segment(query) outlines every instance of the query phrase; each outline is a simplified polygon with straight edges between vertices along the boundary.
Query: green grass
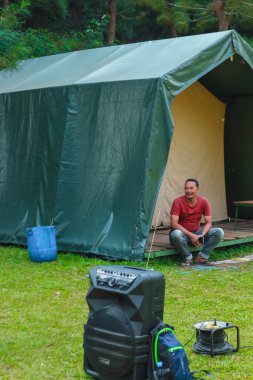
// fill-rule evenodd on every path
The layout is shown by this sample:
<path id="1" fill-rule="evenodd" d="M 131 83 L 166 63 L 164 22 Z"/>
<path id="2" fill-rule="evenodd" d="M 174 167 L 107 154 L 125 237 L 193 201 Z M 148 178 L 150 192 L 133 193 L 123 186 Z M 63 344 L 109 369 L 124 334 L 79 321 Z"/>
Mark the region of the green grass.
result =
<path id="1" fill-rule="evenodd" d="M 70 379 L 89 379 L 82 369 L 83 353 L 82 346 L 83 324 L 87 321 L 88 309 L 85 298 L 89 285 L 89 269 L 96 265 L 115 265 L 120 263 L 84 258 L 75 254 L 59 254 L 56 262 L 37 264 L 29 260 L 27 250 L 16 248 L 0 247 L 0 295 L 0 324 L 1 330 L 0 359 L 0 378 L 17 380 Z M 219 270 L 181 270 L 176 257 L 150 260 L 149 267 L 164 273 L 166 281 L 166 290 L 164 310 L 164 321 L 174 326 L 177 337 L 183 345 L 190 340 L 185 347 L 192 370 L 205 369 L 211 370 L 217 380 L 232 380 L 253 379 L 252 363 L 253 359 L 253 348 L 241 348 L 237 353 L 212 357 L 192 353 L 192 346 L 195 340 L 195 322 L 217 319 L 235 324 L 240 328 L 241 346 L 253 346 L 252 312 L 253 292 L 253 262 Z M 218 250 L 213 253 L 212 259 L 237 257 L 252 253 L 253 247 L 247 246 L 222 251 Z M 236 345 L 232 329 L 229 334 L 230 343 Z M 145 267 L 146 262 L 140 263 L 126 263 L 129 265 Z M 120 265 L 126 265 L 121 261 Z"/>

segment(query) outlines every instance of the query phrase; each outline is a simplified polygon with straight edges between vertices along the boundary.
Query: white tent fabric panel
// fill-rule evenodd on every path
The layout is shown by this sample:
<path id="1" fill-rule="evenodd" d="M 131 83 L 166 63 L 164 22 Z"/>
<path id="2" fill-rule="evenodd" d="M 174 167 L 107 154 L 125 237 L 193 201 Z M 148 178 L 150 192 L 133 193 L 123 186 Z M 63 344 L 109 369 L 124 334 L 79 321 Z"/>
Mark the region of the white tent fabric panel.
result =
<path id="1" fill-rule="evenodd" d="M 170 210 L 174 198 L 184 193 L 184 183 L 187 178 L 195 178 L 199 180 L 200 184 L 200 195 L 208 198 L 211 204 L 213 221 L 226 219 L 227 213 L 225 187 L 224 160 L 224 125 L 225 105 L 203 87 L 198 81 L 177 96 L 172 106 L 172 111 L 175 127 L 174 134 L 172 140 L 165 174 L 158 197 L 153 219 L 152 225 L 170 225 Z"/>

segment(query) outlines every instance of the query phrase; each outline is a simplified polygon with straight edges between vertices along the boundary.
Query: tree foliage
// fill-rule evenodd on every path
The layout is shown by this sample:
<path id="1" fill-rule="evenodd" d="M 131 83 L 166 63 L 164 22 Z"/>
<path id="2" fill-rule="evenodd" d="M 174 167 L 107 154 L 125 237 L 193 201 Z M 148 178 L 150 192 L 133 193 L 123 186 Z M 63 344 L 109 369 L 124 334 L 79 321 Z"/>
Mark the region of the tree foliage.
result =
<path id="1" fill-rule="evenodd" d="M 135 3 L 139 6 L 144 6 L 156 11 L 157 14 L 156 19 L 157 23 L 162 25 L 168 28 L 168 35 L 172 33 L 169 32 L 170 24 L 172 21 L 177 35 L 182 35 L 198 33 L 202 33 L 214 31 L 223 30 L 234 28 L 243 34 L 248 34 L 253 35 L 253 0 L 249 0 L 245 1 L 241 0 L 135 0 Z"/>
<path id="2" fill-rule="evenodd" d="M 253 36 L 253 0 L 84 0 L 0 0 L 0 69 L 8 67 L 14 67 L 19 60 L 23 59 L 69 51 L 104 46 L 110 44 L 126 43 L 157 39 L 209 32 L 228 29 L 235 29 L 247 38 L 250 44 Z"/>
<path id="3" fill-rule="evenodd" d="M 0 69 L 8 67 L 12 68 L 15 67 L 17 61 L 22 58 L 22 56 L 26 57 L 26 47 L 22 45 L 21 41 L 22 39 L 23 33 L 21 32 L 21 28 L 27 17 L 31 16 L 28 8 L 30 4 L 28 0 L 23 0 L 17 3 L 8 4 L 0 8 Z"/>

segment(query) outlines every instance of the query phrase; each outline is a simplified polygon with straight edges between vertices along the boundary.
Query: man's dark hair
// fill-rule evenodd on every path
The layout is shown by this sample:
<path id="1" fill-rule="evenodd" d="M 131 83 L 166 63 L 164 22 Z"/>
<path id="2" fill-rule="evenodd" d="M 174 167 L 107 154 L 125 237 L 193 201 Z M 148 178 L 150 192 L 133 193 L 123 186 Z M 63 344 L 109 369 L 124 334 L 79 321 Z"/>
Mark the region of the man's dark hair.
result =
<path id="1" fill-rule="evenodd" d="M 196 187 L 199 187 L 199 181 L 193 178 L 190 178 L 186 180 L 185 183 L 186 184 L 188 182 L 194 182 L 196 185 Z"/>

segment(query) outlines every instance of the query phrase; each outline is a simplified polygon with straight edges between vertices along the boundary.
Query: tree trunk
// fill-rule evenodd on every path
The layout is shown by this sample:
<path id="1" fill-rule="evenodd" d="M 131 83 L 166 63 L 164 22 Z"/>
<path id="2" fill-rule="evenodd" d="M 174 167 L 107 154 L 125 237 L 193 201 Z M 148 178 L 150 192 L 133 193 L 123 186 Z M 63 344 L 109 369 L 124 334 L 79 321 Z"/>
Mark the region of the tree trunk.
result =
<path id="1" fill-rule="evenodd" d="M 213 0 L 213 3 L 216 16 L 218 24 L 218 29 L 219 31 L 223 31 L 228 30 L 229 23 L 229 19 L 227 17 L 225 13 L 224 4 L 222 0 Z"/>
<path id="2" fill-rule="evenodd" d="M 9 0 L 4 0 L 3 3 L 3 7 L 7 7 L 9 4 Z"/>
<path id="3" fill-rule="evenodd" d="M 108 44 L 112 44 L 115 38 L 116 28 L 116 0 L 110 0 L 109 3 L 109 22 L 106 35 L 106 43 Z"/>
<path id="4" fill-rule="evenodd" d="M 172 10 L 173 6 L 172 4 L 167 4 L 167 9 L 170 17 L 169 26 L 169 37 L 177 37 L 177 33 L 175 27 L 173 18 L 173 14 Z"/>

